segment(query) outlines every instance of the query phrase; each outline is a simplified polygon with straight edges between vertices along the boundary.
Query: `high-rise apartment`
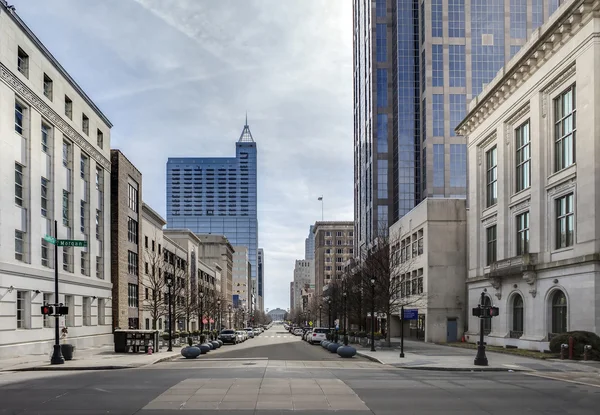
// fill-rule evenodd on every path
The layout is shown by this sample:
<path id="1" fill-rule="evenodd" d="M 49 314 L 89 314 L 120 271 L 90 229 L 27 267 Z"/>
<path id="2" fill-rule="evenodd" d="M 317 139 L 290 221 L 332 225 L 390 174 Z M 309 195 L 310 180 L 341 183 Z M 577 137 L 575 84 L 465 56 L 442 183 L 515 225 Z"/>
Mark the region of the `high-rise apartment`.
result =
<path id="1" fill-rule="evenodd" d="M 314 260 L 314 256 L 315 244 L 313 229 L 314 231 L 314 225 L 310 225 L 308 237 L 305 240 L 305 255 L 304 259 L 309 260 Z"/>
<path id="2" fill-rule="evenodd" d="M 54 341 L 55 318 L 41 315 L 40 309 L 43 304 L 62 303 L 69 307 L 69 314 L 60 318 L 59 325 L 68 328 L 68 342 L 79 348 L 104 345 L 112 342 L 112 320 L 110 268 L 110 132 L 112 124 L 57 60 L 5 1 L 0 0 L 0 160 L 0 344 L 0 359 L 17 355 L 48 354 Z M 50 238 L 87 241 L 87 247 L 56 247 Z M 54 281 L 55 268 L 59 275 L 59 297 L 55 298 Z M 58 254 L 57 261 L 53 258 L 56 250 Z"/>
<path id="3" fill-rule="evenodd" d="M 198 234 L 224 235 L 232 245 L 248 247 L 253 281 L 257 279 L 258 224 L 257 217 L 257 149 L 247 122 L 236 145 L 236 156 L 228 158 L 169 158 L 167 164 L 167 228 L 186 228 Z M 229 296 L 228 301 L 233 301 Z"/>
<path id="4" fill-rule="evenodd" d="M 334 279 L 341 278 L 344 271 L 344 263 L 348 260 L 354 257 L 354 223 L 350 221 L 325 221 L 321 222 L 316 222 L 313 229 L 315 237 L 315 287 L 316 295 L 321 296 L 325 287 Z M 295 304 L 296 308 L 300 305 Z"/>
<path id="5" fill-rule="evenodd" d="M 358 249 L 364 250 L 382 232 L 412 209 L 425 197 L 466 197 L 466 148 L 464 138 L 456 136 L 454 129 L 466 113 L 466 106 L 522 46 L 530 36 L 558 7 L 562 0 L 354 0 L 354 99 L 355 128 L 354 141 L 355 167 L 355 217 Z"/>

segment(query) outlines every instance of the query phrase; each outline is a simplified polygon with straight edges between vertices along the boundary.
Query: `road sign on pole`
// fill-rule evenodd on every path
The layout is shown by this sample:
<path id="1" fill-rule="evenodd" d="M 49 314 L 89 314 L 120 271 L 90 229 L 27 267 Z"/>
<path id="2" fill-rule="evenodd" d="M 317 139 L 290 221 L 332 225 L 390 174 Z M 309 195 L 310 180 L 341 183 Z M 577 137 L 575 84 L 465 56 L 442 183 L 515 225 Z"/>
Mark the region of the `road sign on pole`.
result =
<path id="1" fill-rule="evenodd" d="M 404 309 L 403 319 L 406 320 L 417 320 L 418 318 L 418 309 Z"/>
<path id="2" fill-rule="evenodd" d="M 87 241 L 83 240 L 56 240 L 56 242 L 57 246 L 62 247 L 87 247 Z"/>
<path id="3" fill-rule="evenodd" d="M 45 241 L 50 243 L 54 245 L 55 245 L 57 241 L 54 237 L 47 235 L 46 234 L 43 238 Z"/>

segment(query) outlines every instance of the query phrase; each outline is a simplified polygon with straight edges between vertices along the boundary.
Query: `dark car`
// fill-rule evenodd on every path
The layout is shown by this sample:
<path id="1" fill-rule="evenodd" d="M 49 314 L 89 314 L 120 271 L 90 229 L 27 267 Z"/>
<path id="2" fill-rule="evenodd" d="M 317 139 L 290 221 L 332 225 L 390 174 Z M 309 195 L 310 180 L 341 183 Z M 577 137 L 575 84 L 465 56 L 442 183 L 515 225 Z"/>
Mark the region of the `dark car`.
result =
<path id="1" fill-rule="evenodd" d="M 231 329 L 225 329 L 220 332 L 218 339 L 220 340 L 224 342 L 222 343 L 226 343 L 237 344 L 238 340 L 237 341 L 237 336 L 235 331 Z"/>

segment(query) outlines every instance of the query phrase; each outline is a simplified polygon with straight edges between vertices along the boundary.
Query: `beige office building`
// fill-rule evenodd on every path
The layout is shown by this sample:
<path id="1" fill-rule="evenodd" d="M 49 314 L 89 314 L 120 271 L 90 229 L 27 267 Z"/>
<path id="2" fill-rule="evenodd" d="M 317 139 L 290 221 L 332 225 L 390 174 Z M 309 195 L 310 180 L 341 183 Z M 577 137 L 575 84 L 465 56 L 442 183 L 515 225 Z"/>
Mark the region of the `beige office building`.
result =
<path id="1" fill-rule="evenodd" d="M 354 222 L 350 221 L 324 221 L 315 223 L 313 230 L 315 237 L 315 285 L 316 295 L 321 296 L 328 283 L 333 279 L 340 278 L 344 270 L 344 263 L 354 257 Z"/>

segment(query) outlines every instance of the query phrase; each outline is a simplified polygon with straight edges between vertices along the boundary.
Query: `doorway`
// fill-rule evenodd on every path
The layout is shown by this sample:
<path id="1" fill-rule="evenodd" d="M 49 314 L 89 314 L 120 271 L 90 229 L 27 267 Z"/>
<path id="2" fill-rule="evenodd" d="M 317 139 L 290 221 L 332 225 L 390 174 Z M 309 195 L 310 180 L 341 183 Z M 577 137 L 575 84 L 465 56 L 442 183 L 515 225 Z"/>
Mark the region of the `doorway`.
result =
<path id="1" fill-rule="evenodd" d="M 449 343 L 458 341 L 457 334 L 457 319 L 455 318 L 448 318 L 447 321 L 447 337 L 446 341 Z"/>

